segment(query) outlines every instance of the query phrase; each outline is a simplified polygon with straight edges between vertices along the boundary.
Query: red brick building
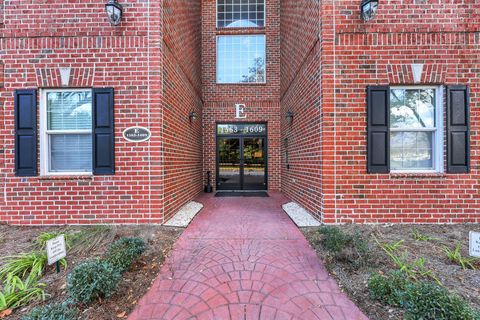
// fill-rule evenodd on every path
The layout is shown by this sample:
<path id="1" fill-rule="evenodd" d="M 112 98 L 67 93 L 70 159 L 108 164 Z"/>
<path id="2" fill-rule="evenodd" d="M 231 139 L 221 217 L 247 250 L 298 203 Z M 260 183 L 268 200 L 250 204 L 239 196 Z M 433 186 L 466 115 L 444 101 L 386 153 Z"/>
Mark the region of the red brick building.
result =
<path id="1" fill-rule="evenodd" d="M 106 0 L 87 0 L 77 4 L 66 1 L 0 0 L 0 98 L 3 107 L 0 111 L 0 223 L 23 224 L 162 223 L 205 188 L 208 172 L 214 190 L 280 190 L 326 223 L 449 223 L 480 222 L 480 10 L 476 1 L 400 0 L 380 0 L 374 16 L 361 17 L 360 1 L 306 0 L 302 1 L 282 0 L 119 0 L 124 12 L 119 25 L 110 25 L 105 9 Z M 136 142 L 128 136 L 145 134 L 143 127 L 152 135 Z"/>

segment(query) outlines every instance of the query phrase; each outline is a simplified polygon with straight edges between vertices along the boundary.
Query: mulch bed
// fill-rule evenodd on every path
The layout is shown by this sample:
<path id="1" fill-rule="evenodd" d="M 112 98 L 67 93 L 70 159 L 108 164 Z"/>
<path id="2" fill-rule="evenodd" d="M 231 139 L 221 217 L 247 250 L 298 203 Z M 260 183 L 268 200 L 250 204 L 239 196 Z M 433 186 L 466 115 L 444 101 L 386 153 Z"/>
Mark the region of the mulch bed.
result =
<path id="1" fill-rule="evenodd" d="M 347 262 L 334 259 L 331 254 L 322 247 L 320 238 L 317 232 L 318 228 L 304 228 L 303 232 L 331 274 L 336 279 L 340 286 L 371 320 L 403 319 L 403 310 L 384 305 L 370 298 L 367 283 L 369 277 L 372 273 L 377 271 L 385 273 L 395 268 L 390 259 L 375 242 L 374 237 L 381 243 L 386 242 L 392 243 L 401 240 L 405 240 L 400 251 L 407 250 L 412 260 L 423 257 L 427 260 L 426 267 L 432 270 L 445 287 L 465 298 L 476 308 L 480 308 L 480 270 L 465 270 L 449 261 L 446 257 L 442 247 L 446 246 L 453 250 L 456 244 L 463 241 L 462 252 L 464 256 L 468 256 L 468 237 L 469 231 L 480 231 L 480 227 L 477 223 L 473 225 L 353 225 L 339 226 L 342 230 L 350 234 L 359 233 L 365 239 L 369 241 L 370 257 L 368 264 L 354 267 Z M 434 240 L 424 241 L 413 240 L 412 234 L 415 229 L 421 234 L 435 238 Z"/>
<path id="2" fill-rule="evenodd" d="M 158 226 L 111 226 L 114 234 L 110 242 L 115 240 L 122 236 L 130 236 L 141 237 L 147 241 L 148 249 L 124 275 L 115 294 L 106 300 L 92 303 L 89 307 L 80 307 L 82 319 L 100 320 L 105 319 L 118 319 L 127 318 L 134 308 L 139 299 L 147 292 L 159 272 L 165 256 L 167 256 L 173 245 L 184 229 Z M 46 293 L 50 296 L 44 301 L 33 302 L 26 307 L 17 309 L 5 319 L 12 320 L 20 319 L 26 313 L 34 307 L 50 303 L 63 301 L 66 297 L 66 276 L 75 265 L 86 260 L 101 257 L 106 250 L 109 243 L 102 243 L 86 253 L 68 253 L 67 258 L 68 268 L 57 274 L 53 265 L 48 267 L 39 282 L 46 284 Z M 78 230 L 85 227 L 23 227 L 0 225 L 0 253 L 1 257 L 30 251 L 38 235 L 43 232 L 50 232 L 62 230 Z"/>

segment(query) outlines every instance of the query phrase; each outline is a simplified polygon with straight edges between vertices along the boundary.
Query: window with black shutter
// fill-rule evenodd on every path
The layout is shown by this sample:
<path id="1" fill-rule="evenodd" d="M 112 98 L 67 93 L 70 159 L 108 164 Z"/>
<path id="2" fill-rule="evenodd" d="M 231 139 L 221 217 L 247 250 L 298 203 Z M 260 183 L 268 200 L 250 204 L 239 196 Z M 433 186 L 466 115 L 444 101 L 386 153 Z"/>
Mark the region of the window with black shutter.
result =
<path id="1" fill-rule="evenodd" d="M 16 90 L 14 94 L 15 122 L 15 170 L 17 176 L 37 176 L 37 103 L 36 90 Z"/>
<path id="2" fill-rule="evenodd" d="M 372 86 L 367 89 L 368 136 L 367 169 L 369 173 L 381 173 L 396 172 L 414 173 L 443 172 L 443 132 L 444 128 L 443 111 L 443 86 L 397 86 L 393 87 L 383 86 Z M 468 88 L 464 86 L 450 86 L 447 90 L 447 157 L 448 161 L 447 172 L 452 173 L 469 172 L 469 149 Z"/>
<path id="3" fill-rule="evenodd" d="M 47 89 L 41 91 L 40 133 L 41 171 L 42 175 L 81 175 L 96 174 L 101 175 L 114 174 L 114 124 L 113 113 L 114 101 L 112 88 L 104 88 L 100 89 Z"/>

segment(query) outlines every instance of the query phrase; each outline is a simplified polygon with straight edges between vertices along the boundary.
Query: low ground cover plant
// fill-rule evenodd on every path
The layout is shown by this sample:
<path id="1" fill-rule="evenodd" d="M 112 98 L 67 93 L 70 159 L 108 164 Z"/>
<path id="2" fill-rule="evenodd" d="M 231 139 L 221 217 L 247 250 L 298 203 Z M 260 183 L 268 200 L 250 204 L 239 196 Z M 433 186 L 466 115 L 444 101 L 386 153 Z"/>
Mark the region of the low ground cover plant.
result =
<path id="1" fill-rule="evenodd" d="M 397 271 L 391 271 L 385 276 L 378 273 L 372 275 L 368 281 L 368 285 L 371 297 L 383 303 L 391 306 L 402 307 L 405 311 L 405 319 L 418 320 L 480 320 L 480 313 L 469 305 L 464 299 L 455 294 L 450 293 L 447 289 L 436 283 L 427 281 L 415 281 L 405 277 L 401 272 Z"/>
<path id="2" fill-rule="evenodd" d="M 49 304 L 43 307 L 39 308 L 35 308 L 27 314 L 20 319 L 25 320 L 78 320 L 78 309 L 69 302 L 64 302 L 60 303 Z"/>

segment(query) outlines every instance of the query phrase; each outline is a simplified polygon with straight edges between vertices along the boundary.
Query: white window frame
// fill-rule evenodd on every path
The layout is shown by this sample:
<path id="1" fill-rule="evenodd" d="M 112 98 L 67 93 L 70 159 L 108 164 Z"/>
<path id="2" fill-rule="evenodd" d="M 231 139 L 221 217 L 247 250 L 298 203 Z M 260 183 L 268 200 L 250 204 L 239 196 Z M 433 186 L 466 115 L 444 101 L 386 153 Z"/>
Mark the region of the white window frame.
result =
<path id="1" fill-rule="evenodd" d="M 391 173 L 444 173 L 444 160 L 443 156 L 444 148 L 444 129 L 443 131 L 444 123 L 443 114 L 444 110 L 443 105 L 443 86 L 415 85 L 417 86 L 390 86 L 390 90 L 399 89 L 435 89 L 435 129 L 427 128 L 392 128 L 390 124 L 389 132 L 433 132 L 432 147 L 432 157 L 433 165 L 432 169 L 390 169 Z M 388 109 L 388 116 L 390 117 L 391 108 Z"/>
<path id="2" fill-rule="evenodd" d="M 216 84 L 223 85 L 263 85 L 267 83 L 267 34 L 259 33 L 261 34 L 235 34 L 231 35 L 227 34 L 216 35 L 216 53 L 215 57 L 216 59 L 216 63 L 215 78 Z M 265 72 L 264 81 L 260 82 L 218 82 L 219 62 L 218 58 L 219 54 L 218 39 L 221 37 L 248 37 L 250 36 L 264 36 L 265 40 L 264 54 L 265 56 L 264 60 L 265 62 Z"/>
<path id="3" fill-rule="evenodd" d="M 42 89 L 40 92 L 40 165 L 40 174 L 43 176 L 85 176 L 92 175 L 94 171 L 63 171 L 59 172 L 53 171 L 49 171 L 50 165 L 50 142 L 49 135 L 60 134 L 93 134 L 93 122 L 91 130 L 48 130 L 47 96 L 48 93 L 77 92 L 85 92 L 89 91 L 92 92 L 92 99 L 93 95 L 92 89 L 87 88 L 79 89 L 67 89 Z"/>
<path id="4" fill-rule="evenodd" d="M 250 29 L 261 28 L 266 28 L 267 20 L 266 22 L 267 12 L 267 5 L 266 0 L 263 0 L 264 8 L 264 14 L 263 19 L 264 23 L 263 27 L 258 26 L 254 27 L 239 27 L 242 28 Z M 219 29 L 236 29 L 232 27 L 228 27 L 222 26 L 224 27 L 219 27 L 218 14 L 218 0 L 216 0 L 215 3 L 215 10 L 216 28 Z"/>

